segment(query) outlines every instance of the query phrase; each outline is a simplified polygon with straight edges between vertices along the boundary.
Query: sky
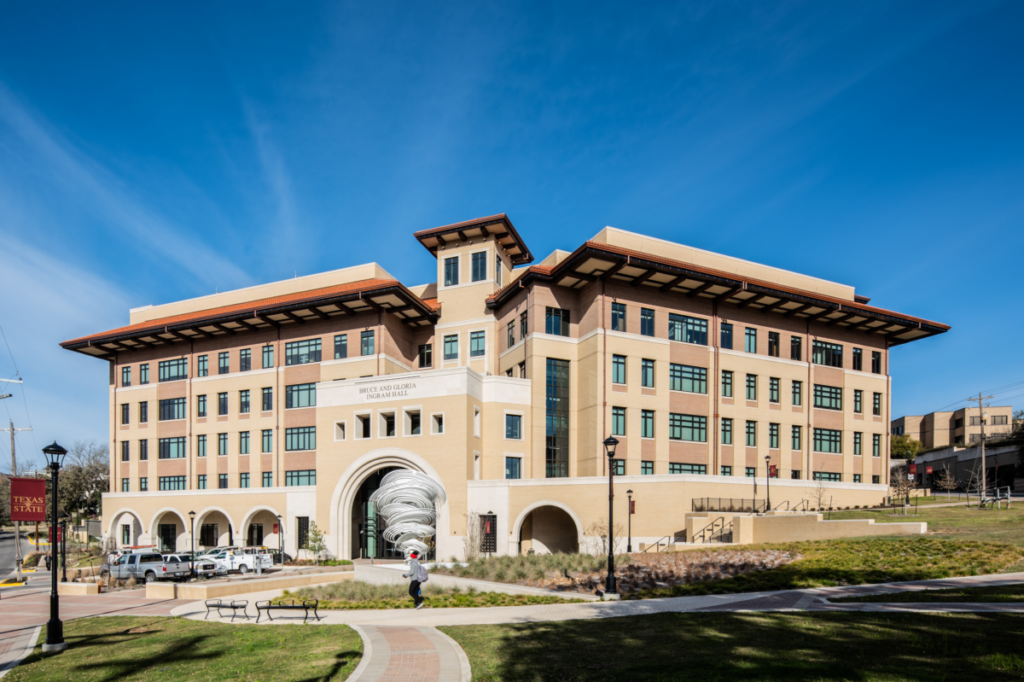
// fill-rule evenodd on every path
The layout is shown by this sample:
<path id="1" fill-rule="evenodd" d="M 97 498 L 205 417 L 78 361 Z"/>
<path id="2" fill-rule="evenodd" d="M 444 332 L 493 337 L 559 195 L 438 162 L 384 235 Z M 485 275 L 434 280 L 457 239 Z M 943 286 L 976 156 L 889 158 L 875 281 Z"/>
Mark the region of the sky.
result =
<path id="1" fill-rule="evenodd" d="M 500 212 L 507 213 L 539 260 L 556 248 L 571 250 L 608 225 L 848 284 L 879 306 L 952 325 L 947 334 L 896 348 L 892 353 L 893 417 L 964 406 L 967 395 L 993 392 L 996 404 L 1024 405 L 1020 263 L 1024 236 L 1024 42 L 1024 3 L 988 0 L 907 2 L 477 3 L 56 3 L 43 0 L 0 7 L 0 378 L 23 377 L 25 384 L 0 384 L 0 420 L 34 428 L 17 436 L 19 462 L 40 463 L 45 444 L 107 439 L 107 363 L 60 349 L 61 341 L 127 324 L 128 309 L 375 261 L 408 285 L 435 280 L 435 262 L 411 232 Z M 0 462 L 10 461 L 6 434 L 0 434 Z"/>

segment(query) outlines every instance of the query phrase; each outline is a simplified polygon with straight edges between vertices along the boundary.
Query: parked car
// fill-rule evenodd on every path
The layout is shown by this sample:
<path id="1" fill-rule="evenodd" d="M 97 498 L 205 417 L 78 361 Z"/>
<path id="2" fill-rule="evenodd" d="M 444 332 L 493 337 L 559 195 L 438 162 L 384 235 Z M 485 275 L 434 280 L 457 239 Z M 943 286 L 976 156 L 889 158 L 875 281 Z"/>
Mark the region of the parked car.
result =
<path id="1" fill-rule="evenodd" d="M 250 571 L 256 571 L 258 566 L 261 570 L 272 567 L 272 555 L 264 548 L 247 548 L 251 551 L 240 548 L 226 550 L 210 557 L 217 563 L 217 572 L 221 574 L 237 571 L 244 575 Z"/>
<path id="2" fill-rule="evenodd" d="M 197 577 L 206 577 L 216 574 L 217 570 L 216 562 L 211 559 L 209 555 L 198 553 L 194 555 L 187 553 L 178 555 L 182 561 L 193 566 Z"/>
<path id="3" fill-rule="evenodd" d="M 134 577 L 137 582 L 149 583 L 159 580 L 171 580 L 188 578 L 190 571 L 187 561 L 183 562 L 178 555 L 170 555 L 166 558 L 156 552 L 127 554 L 117 558 L 114 563 L 104 565 L 101 569 L 101 576 L 122 580 Z"/>

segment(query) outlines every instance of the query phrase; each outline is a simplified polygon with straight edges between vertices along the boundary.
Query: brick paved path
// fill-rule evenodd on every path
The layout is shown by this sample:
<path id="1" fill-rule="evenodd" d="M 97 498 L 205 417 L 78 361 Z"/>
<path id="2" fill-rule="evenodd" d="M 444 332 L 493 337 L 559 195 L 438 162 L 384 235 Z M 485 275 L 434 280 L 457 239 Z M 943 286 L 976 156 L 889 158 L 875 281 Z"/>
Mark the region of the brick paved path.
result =
<path id="1" fill-rule="evenodd" d="M 449 638 L 434 628 L 428 627 L 380 627 L 368 626 L 356 627 L 364 641 L 363 663 L 348 682 L 467 682 L 471 679 L 468 661 L 459 647 Z"/>

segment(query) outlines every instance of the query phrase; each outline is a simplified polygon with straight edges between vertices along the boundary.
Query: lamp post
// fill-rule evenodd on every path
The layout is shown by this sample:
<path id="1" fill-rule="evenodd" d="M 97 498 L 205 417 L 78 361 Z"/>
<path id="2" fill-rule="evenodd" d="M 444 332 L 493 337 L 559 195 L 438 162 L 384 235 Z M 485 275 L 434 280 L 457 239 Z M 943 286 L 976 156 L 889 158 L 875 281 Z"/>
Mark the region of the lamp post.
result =
<path id="1" fill-rule="evenodd" d="M 767 505 L 766 512 L 771 511 L 770 494 L 770 456 L 766 455 L 765 457 L 766 465 L 766 497 Z"/>
<path id="2" fill-rule="evenodd" d="M 282 518 L 279 513 L 276 517 L 278 520 L 278 526 L 279 548 L 280 559 L 282 568 L 283 569 L 285 562 L 284 558 L 283 545 L 283 527 Z"/>
<path id="3" fill-rule="evenodd" d="M 195 544 L 194 539 L 194 522 L 196 514 L 193 510 L 188 513 L 190 520 L 190 539 L 191 543 L 190 564 L 190 581 L 195 579 L 194 563 L 195 557 L 194 548 Z"/>
<path id="4" fill-rule="evenodd" d="M 66 565 L 67 559 L 66 555 L 67 543 L 67 531 L 70 517 L 66 514 L 61 517 L 60 524 L 60 538 L 59 536 L 61 559 L 62 575 L 61 582 L 66 583 L 67 581 Z"/>
<path id="5" fill-rule="evenodd" d="M 633 490 L 627 490 L 628 504 L 628 518 L 627 553 L 632 553 L 631 540 L 631 518 L 633 514 L 633 509 L 631 495 L 632 497 Z"/>
<path id="6" fill-rule="evenodd" d="M 43 652 L 59 652 L 67 649 L 67 643 L 64 641 L 62 623 L 59 617 L 59 600 L 57 590 L 57 570 L 51 570 L 50 618 L 47 624 L 47 634 L 46 641 L 43 645 Z M 58 503 L 57 499 L 58 487 L 58 473 L 67 451 L 55 442 L 43 449 L 51 474 L 51 484 L 52 488 L 51 501 L 51 519 L 56 523 Z M 55 537 L 51 544 L 52 548 L 56 539 Z"/>
<path id="7" fill-rule="evenodd" d="M 618 440 L 612 436 L 610 436 L 602 442 L 606 449 L 608 460 L 609 484 L 609 513 L 608 556 L 608 572 L 606 586 L 606 594 L 617 594 L 614 564 L 613 503 L 614 498 L 613 487 L 613 461 Z"/>

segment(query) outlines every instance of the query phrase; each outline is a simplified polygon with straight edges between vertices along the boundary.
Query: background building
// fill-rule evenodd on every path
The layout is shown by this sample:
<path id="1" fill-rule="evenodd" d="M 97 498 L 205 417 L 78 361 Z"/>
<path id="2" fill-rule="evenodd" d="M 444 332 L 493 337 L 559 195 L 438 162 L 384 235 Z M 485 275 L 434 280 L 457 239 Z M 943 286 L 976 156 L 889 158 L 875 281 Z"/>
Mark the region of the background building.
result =
<path id="1" fill-rule="evenodd" d="M 977 407 L 966 407 L 955 411 L 935 412 L 922 416 L 904 416 L 892 421 L 890 431 L 892 435 L 907 435 L 921 442 L 926 449 L 941 447 L 949 445 L 962 445 L 978 442 L 981 438 L 982 424 L 981 415 Z M 986 438 L 1004 438 L 1012 432 L 1012 406 L 990 406 L 985 408 L 988 418 L 985 427 Z"/>

